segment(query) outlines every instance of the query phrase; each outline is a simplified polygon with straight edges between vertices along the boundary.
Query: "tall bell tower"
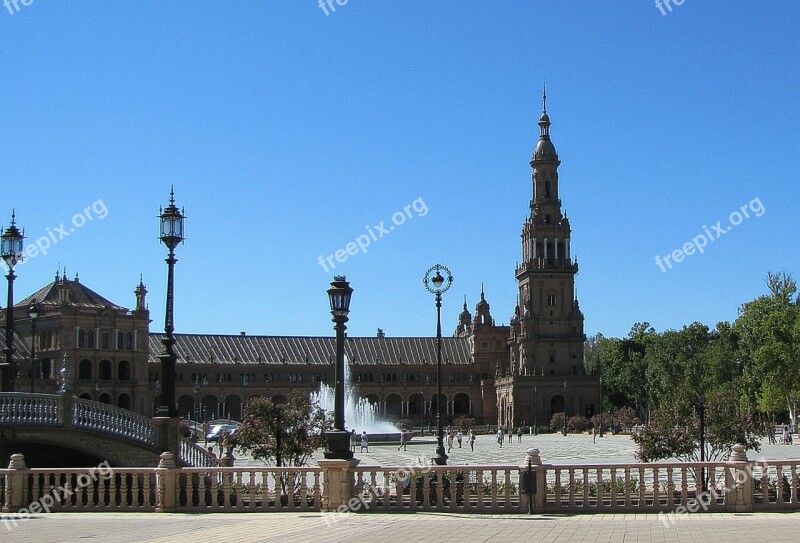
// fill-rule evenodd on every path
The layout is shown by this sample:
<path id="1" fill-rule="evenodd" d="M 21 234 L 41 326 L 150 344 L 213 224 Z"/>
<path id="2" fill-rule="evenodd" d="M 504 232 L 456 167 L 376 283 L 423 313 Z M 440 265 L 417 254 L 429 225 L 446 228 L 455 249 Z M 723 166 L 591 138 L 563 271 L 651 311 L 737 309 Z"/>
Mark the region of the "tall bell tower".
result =
<path id="1" fill-rule="evenodd" d="M 566 411 L 568 417 L 576 415 L 591 416 L 598 408 L 599 389 L 595 390 L 596 377 L 584 375 L 583 357 L 584 343 L 584 318 L 575 295 L 575 276 L 578 271 L 578 263 L 571 250 L 571 230 L 569 221 L 561 206 L 558 168 L 560 161 L 550 135 L 551 122 L 547 112 L 546 89 L 542 98 L 542 113 L 539 119 L 540 134 L 530 162 L 532 169 L 532 196 L 529 215 L 523 225 L 521 235 L 521 260 L 514 271 L 518 284 L 518 302 L 511 324 L 510 351 L 511 360 L 505 376 L 497 381 L 499 425 L 531 424 L 536 420 L 539 425 L 548 425 L 553 414 Z"/>

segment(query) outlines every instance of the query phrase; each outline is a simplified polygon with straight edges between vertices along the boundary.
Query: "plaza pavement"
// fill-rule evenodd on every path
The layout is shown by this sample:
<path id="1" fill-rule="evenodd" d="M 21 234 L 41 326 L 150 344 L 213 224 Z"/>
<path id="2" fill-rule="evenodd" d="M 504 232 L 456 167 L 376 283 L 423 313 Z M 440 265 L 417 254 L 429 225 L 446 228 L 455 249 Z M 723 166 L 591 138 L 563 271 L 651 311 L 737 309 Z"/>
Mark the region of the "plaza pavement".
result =
<path id="1" fill-rule="evenodd" d="M 0 521 L 0 541 L 11 543 L 91 543 L 170 543 L 343 542 L 415 543 L 449 541 L 461 543 L 493 542 L 589 542 L 600 543 L 633 542 L 712 542 L 734 543 L 759 541 L 780 542 L 796 542 L 800 533 L 800 513 L 729 514 L 725 513 L 684 515 L 673 525 L 662 523 L 655 514 L 538 515 L 473 515 L 438 513 L 397 514 L 351 513 L 331 519 L 320 513 L 206 514 L 198 515 L 122 513 L 60 513 L 46 515 L 20 522 L 14 530 L 7 532 Z"/>
<path id="2" fill-rule="evenodd" d="M 563 436 L 559 434 L 543 434 L 535 435 L 522 435 L 522 442 L 518 443 L 515 435 L 512 443 L 507 442 L 500 449 L 493 435 L 478 435 L 473 453 L 465 438 L 460 450 L 457 445 L 449 452 L 448 465 L 523 465 L 527 448 L 538 448 L 543 463 L 556 464 L 595 463 L 635 463 L 636 445 L 629 435 L 608 435 L 593 442 L 592 436 L 587 434 Z M 405 451 L 398 451 L 397 446 L 372 444 L 367 452 L 360 452 L 360 447 L 356 447 L 355 456 L 360 459 L 362 466 L 385 466 L 389 467 L 412 466 L 424 463 L 435 453 L 435 443 L 415 443 L 416 438 L 411 440 Z M 761 452 L 748 451 L 748 456 L 752 461 L 763 456 L 767 460 L 790 459 L 800 459 L 800 445 L 768 445 L 764 438 Z M 236 466 L 264 466 L 261 462 L 255 461 L 237 453 Z M 310 460 L 309 465 L 316 465 L 316 460 L 323 456 L 318 451 Z M 428 436 L 422 439 L 429 441 L 434 439 Z"/>

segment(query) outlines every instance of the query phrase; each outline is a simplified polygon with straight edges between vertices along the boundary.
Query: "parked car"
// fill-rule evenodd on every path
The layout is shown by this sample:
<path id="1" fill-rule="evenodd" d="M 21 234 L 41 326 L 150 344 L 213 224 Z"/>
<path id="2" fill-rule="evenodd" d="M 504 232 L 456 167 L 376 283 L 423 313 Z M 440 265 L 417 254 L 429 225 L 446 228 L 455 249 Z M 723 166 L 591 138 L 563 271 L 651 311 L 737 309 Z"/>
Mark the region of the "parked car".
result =
<path id="1" fill-rule="evenodd" d="M 208 441 L 215 442 L 219 440 L 223 432 L 226 432 L 230 434 L 234 434 L 238 428 L 238 426 L 234 424 L 219 424 L 211 427 L 205 439 Z"/>

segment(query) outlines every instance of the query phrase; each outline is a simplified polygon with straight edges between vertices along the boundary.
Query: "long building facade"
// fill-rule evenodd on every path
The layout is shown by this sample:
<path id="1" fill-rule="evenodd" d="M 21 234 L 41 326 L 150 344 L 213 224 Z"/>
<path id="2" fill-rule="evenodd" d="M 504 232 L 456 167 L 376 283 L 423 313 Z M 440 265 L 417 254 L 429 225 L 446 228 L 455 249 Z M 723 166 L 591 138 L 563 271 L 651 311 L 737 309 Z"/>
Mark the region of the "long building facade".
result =
<path id="1" fill-rule="evenodd" d="M 590 416 L 599 411 L 599 383 L 595 376 L 585 375 L 583 318 L 574 291 L 578 264 L 571 252 L 569 219 L 562 213 L 558 173 L 559 159 L 551 138 L 545 96 L 539 124 L 540 136 L 531 158 L 533 195 L 527 220 L 521 229 L 522 253 L 515 270 L 519 299 L 509 326 L 496 325 L 483 290 L 472 314 L 465 300 L 453 336 L 443 339 L 443 416 L 449 421 L 471 417 L 476 423 L 512 427 L 548 424 L 555 413 Z M 162 334 L 151 332 L 146 287 L 141 281 L 134 289 L 135 305 L 133 310 L 112 303 L 80 282 L 57 273 L 53 281 L 15 305 L 13 312 L 18 340 L 16 356 L 19 372 L 17 390 L 53 393 L 64 387 L 82 397 L 151 415 L 160 401 Z M 177 371 L 176 390 L 179 414 L 190 419 L 240 418 L 248 397 L 263 396 L 284 403 L 295 389 L 311 393 L 334 379 L 335 338 L 329 337 L 241 335 L 176 334 Z M 434 425 L 437 409 L 436 338 L 426 337 L 388 337 L 379 329 L 374 337 L 348 337 L 346 351 L 351 380 L 360 395 L 373 403 L 380 414 L 390 420 L 409 419 L 416 425 Z M 35 338 L 25 310 L 35 301 L 40 309 Z M 36 362 L 31 362 L 31 343 L 36 345 Z"/>

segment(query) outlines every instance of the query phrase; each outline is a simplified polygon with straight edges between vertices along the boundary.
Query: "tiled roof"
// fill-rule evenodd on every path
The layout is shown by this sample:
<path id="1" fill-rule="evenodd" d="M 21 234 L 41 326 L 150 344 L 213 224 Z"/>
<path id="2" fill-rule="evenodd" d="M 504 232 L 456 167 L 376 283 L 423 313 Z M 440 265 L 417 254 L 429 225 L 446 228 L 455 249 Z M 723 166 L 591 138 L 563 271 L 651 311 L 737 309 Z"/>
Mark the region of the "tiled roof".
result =
<path id="1" fill-rule="evenodd" d="M 181 363 L 207 363 L 212 362 L 222 364 L 331 364 L 335 356 L 335 337 L 259 336 L 175 334 L 175 349 Z M 423 337 L 390 338 L 368 337 L 348 337 L 345 346 L 346 356 L 352 364 L 368 365 L 381 364 L 395 365 L 410 364 L 436 364 L 436 338 Z M 442 361 L 448 364 L 470 364 L 469 342 L 466 338 L 444 337 L 442 341 Z M 161 341 L 165 334 L 150 334 L 150 362 L 158 362 L 158 355 L 164 350 Z"/>
<path id="2" fill-rule="evenodd" d="M 106 308 L 127 311 L 127 309 L 111 302 L 82 284 L 76 280 L 70 280 L 63 277 L 53 281 L 38 291 L 19 302 L 15 303 L 15 307 L 20 306 L 27 306 L 35 299 L 40 303 L 56 305 L 60 303 L 59 296 L 59 290 L 62 285 L 67 285 L 69 292 L 69 301 L 70 305 L 101 309 Z"/>
<path id="3" fill-rule="evenodd" d="M 21 337 L 17 334 L 15 334 L 15 339 L 14 344 L 15 348 L 14 359 L 18 361 L 26 360 L 30 358 L 30 352 L 27 345 Z M 5 334 L 5 330 L 0 330 L 0 358 L 2 358 L 1 362 L 5 362 L 3 353 L 1 352 L 6 348 Z M 5 322 L 5 315 L 3 311 L 2 322 Z"/>

